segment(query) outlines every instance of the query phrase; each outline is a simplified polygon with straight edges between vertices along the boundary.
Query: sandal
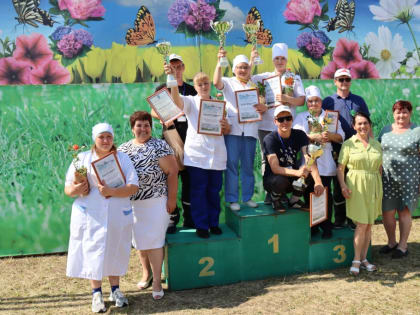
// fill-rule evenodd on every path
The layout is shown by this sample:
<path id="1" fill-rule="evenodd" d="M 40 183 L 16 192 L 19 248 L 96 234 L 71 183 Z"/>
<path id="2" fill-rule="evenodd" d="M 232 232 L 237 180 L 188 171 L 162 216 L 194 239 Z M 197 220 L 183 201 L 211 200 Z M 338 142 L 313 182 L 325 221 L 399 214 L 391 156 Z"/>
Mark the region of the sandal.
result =
<path id="1" fill-rule="evenodd" d="M 160 291 L 152 291 L 152 296 L 154 300 L 159 300 L 163 298 L 164 294 L 164 292 L 162 288 Z"/>
<path id="2" fill-rule="evenodd" d="M 151 277 L 145 281 L 141 281 L 137 283 L 137 286 L 139 290 L 143 290 L 146 289 L 151 286 L 152 280 L 153 280 L 153 276 L 149 276 Z"/>
<path id="3" fill-rule="evenodd" d="M 301 209 L 304 210 L 308 209 L 308 207 L 305 203 L 305 202 L 299 199 L 300 200 L 298 200 L 293 203 L 290 204 L 291 208 Z"/>
<path id="4" fill-rule="evenodd" d="M 353 260 L 352 263 L 352 265 L 349 271 L 350 275 L 357 276 L 358 276 L 360 272 L 360 268 L 361 262 L 360 260 Z M 353 264 L 358 264 L 359 266 L 357 267 L 353 266 Z"/>
<path id="5" fill-rule="evenodd" d="M 360 267 L 361 268 L 369 272 L 372 272 L 377 271 L 377 267 L 374 265 L 370 263 L 369 263 L 367 259 L 363 259 L 365 260 L 362 260 Z"/>
<path id="6" fill-rule="evenodd" d="M 398 243 L 396 244 L 392 247 L 391 247 L 388 245 L 386 245 L 380 248 L 379 253 L 382 254 L 387 254 L 393 251 L 397 248 L 398 244 Z"/>

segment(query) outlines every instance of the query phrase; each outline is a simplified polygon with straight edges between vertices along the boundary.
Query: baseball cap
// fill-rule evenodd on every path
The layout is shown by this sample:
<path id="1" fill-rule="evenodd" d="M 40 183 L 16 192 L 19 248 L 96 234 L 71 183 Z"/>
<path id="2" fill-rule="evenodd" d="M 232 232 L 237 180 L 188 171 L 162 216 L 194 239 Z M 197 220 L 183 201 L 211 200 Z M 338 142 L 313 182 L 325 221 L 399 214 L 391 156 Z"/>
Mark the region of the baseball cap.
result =
<path id="1" fill-rule="evenodd" d="M 176 54 L 172 54 L 170 55 L 169 56 L 169 61 L 176 60 L 181 60 L 179 61 L 183 62 L 182 57 Z"/>
<path id="2" fill-rule="evenodd" d="M 290 112 L 288 113 L 292 114 L 290 107 L 285 105 L 281 105 L 276 107 L 274 113 L 274 117 L 278 117 L 276 116 L 282 112 Z"/>
<path id="3" fill-rule="evenodd" d="M 334 79 L 341 76 L 346 76 L 351 78 L 351 74 L 349 69 L 343 68 L 341 68 L 337 70 L 336 71 L 334 75 Z"/>

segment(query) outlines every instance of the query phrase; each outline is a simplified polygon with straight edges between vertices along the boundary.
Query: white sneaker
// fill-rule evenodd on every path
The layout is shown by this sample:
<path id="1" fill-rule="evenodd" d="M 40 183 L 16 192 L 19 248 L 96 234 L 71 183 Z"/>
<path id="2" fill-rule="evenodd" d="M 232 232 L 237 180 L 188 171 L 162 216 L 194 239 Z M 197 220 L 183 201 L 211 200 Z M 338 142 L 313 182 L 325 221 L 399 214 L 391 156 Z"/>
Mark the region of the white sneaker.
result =
<path id="1" fill-rule="evenodd" d="M 234 202 L 233 202 L 231 203 L 230 204 L 230 209 L 233 211 L 239 211 L 240 209 L 240 205 L 238 203 Z"/>
<path id="2" fill-rule="evenodd" d="M 106 312 L 106 308 L 104 302 L 103 297 L 101 292 L 96 292 L 93 294 L 92 301 L 92 312 L 99 313 L 101 313 Z"/>
<path id="3" fill-rule="evenodd" d="M 255 201 L 251 200 L 248 201 L 244 203 L 249 207 L 253 208 L 257 208 L 258 206 L 258 205 Z"/>
<path id="4" fill-rule="evenodd" d="M 114 302 L 115 300 L 115 306 L 118 307 L 123 307 L 128 305 L 128 300 L 120 290 L 118 287 L 113 293 L 112 291 L 109 297 L 109 301 Z"/>

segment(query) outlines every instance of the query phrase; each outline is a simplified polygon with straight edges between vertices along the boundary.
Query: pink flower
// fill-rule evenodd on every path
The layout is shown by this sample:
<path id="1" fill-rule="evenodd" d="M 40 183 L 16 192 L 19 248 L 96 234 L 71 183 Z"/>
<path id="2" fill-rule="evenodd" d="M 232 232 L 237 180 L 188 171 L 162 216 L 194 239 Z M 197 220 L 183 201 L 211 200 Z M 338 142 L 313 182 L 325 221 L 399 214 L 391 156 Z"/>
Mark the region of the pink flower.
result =
<path id="1" fill-rule="evenodd" d="M 335 48 L 333 52 L 333 59 L 337 65 L 341 68 L 349 68 L 353 64 L 362 61 L 362 57 L 359 50 L 359 44 L 355 41 L 348 40 L 344 38 L 340 38 L 337 43 Z"/>
<path id="2" fill-rule="evenodd" d="M 354 78 L 364 79 L 367 78 L 380 78 L 378 70 L 376 68 L 375 64 L 370 61 L 364 60 L 361 61 L 361 62 L 353 64 L 350 70 L 353 79 Z"/>
<path id="3" fill-rule="evenodd" d="M 327 66 L 324 67 L 321 72 L 321 79 L 333 79 L 335 74 L 336 70 L 340 68 L 334 61 L 330 61 Z"/>
<path id="4" fill-rule="evenodd" d="M 60 10 L 68 10 L 70 14 L 73 19 L 85 20 L 91 17 L 102 17 L 105 13 L 105 9 L 102 4 L 100 0 L 59 0 L 58 3 Z"/>
<path id="5" fill-rule="evenodd" d="M 15 60 L 15 58 L 12 57 L 0 58 L 0 85 L 24 84 L 30 84 L 29 74 L 30 76 L 30 68 L 28 63 Z"/>
<path id="6" fill-rule="evenodd" d="M 303 24 L 311 24 L 313 21 L 315 15 L 320 17 L 321 13 L 321 7 L 318 0 L 290 0 L 287 5 L 285 10 L 283 14 L 287 21 L 297 21 Z"/>
<path id="7" fill-rule="evenodd" d="M 33 33 L 29 36 L 23 35 L 19 36 L 16 40 L 16 49 L 13 54 L 13 57 L 18 61 L 26 62 L 26 63 L 35 68 L 41 66 L 53 58 L 53 53 L 50 48 L 45 37 L 41 34 Z"/>
<path id="8" fill-rule="evenodd" d="M 67 69 L 62 66 L 58 61 L 54 60 L 50 60 L 49 62 L 42 67 L 32 70 L 30 77 L 31 84 L 65 84 L 69 83 L 71 78 L 70 74 Z"/>

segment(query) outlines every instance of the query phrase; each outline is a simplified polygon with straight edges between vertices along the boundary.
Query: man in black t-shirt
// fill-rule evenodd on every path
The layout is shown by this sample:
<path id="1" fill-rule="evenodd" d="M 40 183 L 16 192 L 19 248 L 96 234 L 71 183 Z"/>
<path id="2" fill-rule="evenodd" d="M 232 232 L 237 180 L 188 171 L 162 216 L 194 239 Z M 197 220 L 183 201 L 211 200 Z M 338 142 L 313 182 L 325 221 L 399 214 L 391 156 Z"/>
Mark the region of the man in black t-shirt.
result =
<path id="1" fill-rule="evenodd" d="M 322 182 L 315 162 L 310 168 L 302 165 L 300 154 L 307 160 L 309 158 L 306 154 L 307 145 L 309 144 L 309 140 L 307 136 L 303 131 L 292 129 L 293 116 L 289 107 L 282 105 L 277 107 L 274 113 L 274 118 L 277 130 L 270 133 L 263 139 L 263 149 L 266 161 L 266 167 L 263 179 L 264 188 L 271 194 L 273 208 L 277 211 L 284 212 L 289 204 L 293 208 L 302 208 L 305 206 L 301 198 L 304 192 L 294 189 L 292 185 L 293 181 L 301 177 L 307 178 L 310 173 L 315 183 L 314 188 L 314 193 L 318 196 L 322 194 L 323 190 Z M 292 192 L 292 198 L 288 200 L 286 194 Z"/>
<path id="2" fill-rule="evenodd" d="M 169 57 L 171 67 L 175 71 L 174 75 L 176 80 L 177 80 L 179 93 L 185 96 L 191 95 L 195 96 L 197 93 L 193 86 L 183 81 L 183 74 L 186 69 L 181 56 L 172 53 Z M 194 228 L 194 224 L 191 216 L 190 203 L 190 181 L 189 176 L 186 170 L 181 170 L 179 174 L 181 178 L 182 188 L 181 198 L 183 210 L 183 226 L 189 228 Z M 184 115 L 173 121 L 174 124 L 167 126 L 163 126 L 164 130 L 169 129 L 176 128 L 176 129 L 182 140 L 185 143 L 188 124 L 186 117 Z M 170 221 L 167 232 L 171 234 L 176 232 L 176 226 L 180 219 L 180 210 L 177 206 L 174 211 L 170 216 Z M 152 110 L 152 117 L 159 119 L 157 115 Z"/>

